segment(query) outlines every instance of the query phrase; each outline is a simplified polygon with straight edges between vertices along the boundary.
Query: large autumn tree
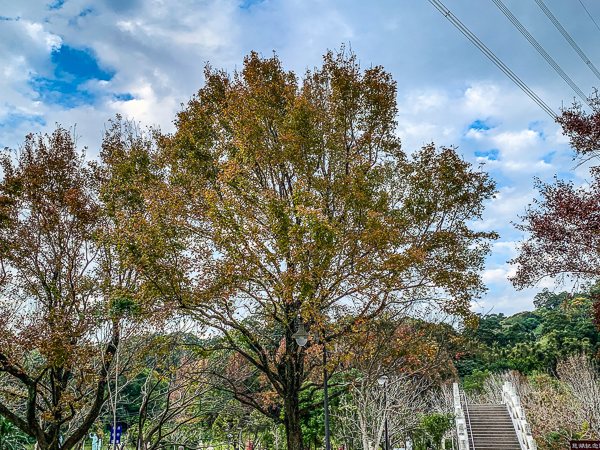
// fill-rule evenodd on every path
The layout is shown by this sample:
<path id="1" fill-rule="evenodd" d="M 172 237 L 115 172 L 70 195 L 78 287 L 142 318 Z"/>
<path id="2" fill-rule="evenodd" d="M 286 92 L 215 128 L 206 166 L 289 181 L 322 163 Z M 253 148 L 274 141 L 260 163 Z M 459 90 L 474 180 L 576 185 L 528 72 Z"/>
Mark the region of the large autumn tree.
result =
<path id="1" fill-rule="evenodd" d="M 205 84 L 177 116 L 175 134 L 163 137 L 157 147 L 146 152 L 154 163 L 140 170 L 138 152 L 122 151 L 131 147 L 127 138 L 104 156 L 108 172 L 130 167 L 140 181 L 144 171 L 152 175 L 143 213 L 126 215 L 132 232 L 128 244 L 156 289 L 173 298 L 193 317 L 219 333 L 219 347 L 236 355 L 258 370 L 281 400 L 289 450 L 303 449 L 300 417 L 313 407 L 313 393 L 322 387 L 321 371 L 323 344 L 332 351 L 336 342 L 388 311 L 429 303 L 449 313 L 469 318 L 469 303 L 484 290 L 479 273 L 495 233 L 474 230 L 469 226 L 481 216 L 484 201 L 492 197 L 495 187 L 488 175 L 466 163 L 453 148 L 436 148 L 432 143 L 410 155 L 402 150 L 396 131 L 396 85 L 389 73 L 379 66 L 361 70 L 355 57 L 344 52 L 326 54 L 322 66 L 301 77 L 284 70 L 277 56 L 266 58 L 253 53 L 245 58 L 242 70 L 231 75 L 207 66 Z M 279 421 L 280 409 L 266 406 L 252 391 L 236 390 L 236 398 Z M 319 340 L 311 338 L 305 347 L 299 347 L 293 336 L 301 322 L 310 333 L 319 332 Z"/>
<path id="2" fill-rule="evenodd" d="M 527 238 L 520 244 L 519 253 L 511 262 L 519 265 L 516 274 L 511 280 L 517 288 L 532 286 L 545 277 L 570 276 L 576 279 L 587 279 L 596 280 L 600 275 L 600 166 L 593 165 L 590 170 L 590 182 L 587 186 L 576 188 L 573 183 L 557 179 L 554 183 L 536 182 L 541 197 L 528 207 L 517 228 L 527 233 Z M 564 110 L 557 120 L 579 159 L 595 164 L 600 153 L 600 100 L 597 91 L 589 98 L 592 110 L 589 114 L 578 103 Z"/>
<path id="3" fill-rule="evenodd" d="M 132 360 L 122 353 L 119 367 L 116 361 L 124 340 L 132 329 L 139 330 L 132 322 L 137 296 L 135 271 L 123 262 L 104 236 L 109 224 L 98 196 L 96 177 L 77 148 L 69 131 L 59 127 L 50 135 L 29 135 L 19 151 L 4 150 L 1 160 L 2 173 L 0 183 L 0 415 L 35 440 L 42 450 L 69 450 L 76 446 L 87 434 L 99 415 L 109 395 L 110 380 Z"/>

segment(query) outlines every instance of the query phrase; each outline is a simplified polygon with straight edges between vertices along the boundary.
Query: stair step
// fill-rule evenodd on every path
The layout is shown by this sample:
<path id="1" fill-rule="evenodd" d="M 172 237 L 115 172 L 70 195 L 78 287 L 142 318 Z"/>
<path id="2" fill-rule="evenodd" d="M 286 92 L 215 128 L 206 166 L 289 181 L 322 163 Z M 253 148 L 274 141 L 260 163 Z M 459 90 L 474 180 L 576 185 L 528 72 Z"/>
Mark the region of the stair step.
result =
<path id="1" fill-rule="evenodd" d="M 474 450 L 521 450 L 520 445 L 513 423 L 511 416 L 505 404 L 467 404 L 467 410 L 470 426 L 470 434 L 473 440 Z"/>
<path id="2" fill-rule="evenodd" d="M 474 448 L 476 450 L 480 450 L 478 449 L 488 447 L 497 448 L 520 447 L 520 444 L 517 442 L 504 442 L 506 443 L 493 441 L 481 442 L 475 441 L 473 442 Z"/>
<path id="3" fill-rule="evenodd" d="M 479 422 L 494 423 L 498 422 L 503 423 L 512 423 L 512 419 L 509 417 L 494 418 L 492 417 L 475 417 L 471 416 L 470 419 L 471 422 Z"/>
<path id="4" fill-rule="evenodd" d="M 505 417 L 505 416 L 497 418 L 491 417 L 484 417 L 476 416 L 478 417 L 470 416 L 470 421 L 473 422 L 481 421 L 486 421 L 494 423 L 496 421 L 504 422 L 508 423 L 512 423 L 512 419 L 509 417 Z"/>
<path id="5" fill-rule="evenodd" d="M 490 422 L 492 423 L 485 421 L 478 422 L 472 421 L 470 422 L 472 426 L 477 427 L 479 426 L 487 428 L 491 426 L 509 427 L 513 427 L 513 423 L 511 421 L 503 422 Z"/>
<path id="6" fill-rule="evenodd" d="M 511 440 L 518 441 L 516 435 L 511 436 L 509 435 L 473 435 L 473 439 L 480 440 Z"/>
<path id="7" fill-rule="evenodd" d="M 482 445 L 492 444 L 499 445 L 504 445 L 509 446 L 520 445 L 518 440 L 503 441 L 499 440 L 489 439 L 491 440 L 480 440 L 474 439 L 473 441 L 476 447 L 481 444 Z"/>
<path id="8" fill-rule="evenodd" d="M 484 418 L 505 419 L 511 419 L 511 415 L 507 413 L 499 414 L 484 414 L 471 412 L 467 415 L 472 418 Z"/>
<path id="9" fill-rule="evenodd" d="M 471 427 L 474 429 L 489 429 L 493 428 L 506 429 L 513 429 L 514 431 L 514 425 L 510 422 L 499 424 L 501 423 L 475 423 L 471 422 Z"/>
<path id="10" fill-rule="evenodd" d="M 504 430 L 494 430 L 489 432 L 477 431 L 478 432 L 473 431 L 472 434 L 474 436 L 480 436 L 484 437 L 491 436 L 505 436 L 516 435 L 514 429 L 510 430 L 511 429 L 508 429 Z"/>
<path id="11" fill-rule="evenodd" d="M 483 411 L 506 411 L 508 408 L 504 405 L 500 405 L 497 407 L 475 406 L 477 405 L 468 405 L 468 409 L 472 410 Z"/>
<path id="12" fill-rule="evenodd" d="M 512 418 L 508 415 L 495 416 L 489 415 L 474 415 L 472 414 L 468 416 L 471 420 L 472 421 L 481 421 L 485 420 L 493 422 L 493 421 L 510 422 L 512 423 Z"/>
<path id="13" fill-rule="evenodd" d="M 506 428 L 508 429 L 501 429 L 489 430 L 491 431 L 487 432 L 484 430 L 472 430 L 472 434 L 475 435 L 480 435 L 484 436 L 491 435 L 508 435 L 515 434 L 515 432 L 514 428 L 512 429 Z"/>
<path id="14" fill-rule="evenodd" d="M 507 434 L 503 435 L 473 435 L 473 439 L 478 440 L 511 440 L 518 441 L 516 434 L 510 435 L 505 435 Z"/>
<path id="15" fill-rule="evenodd" d="M 497 423 L 483 422 L 471 422 L 472 427 L 488 428 L 491 427 L 497 426 L 503 428 L 513 428 L 513 426 L 512 422 L 507 422 L 501 423 L 495 422 Z"/>
<path id="16" fill-rule="evenodd" d="M 469 409 L 469 412 L 475 414 L 490 414 L 494 415 L 503 414 L 509 414 L 508 410 L 504 409 L 485 410 L 477 409 Z"/>
<path id="17" fill-rule="evenodd" d="M 492 446 L 503 447 L 509 447 L 520 446 L 520 443 L 517 441 L 511 441 L 501 442 L 493 440 L 485 441 L 480 441 L 474 440 L 473 442 L 473 446 L 475 450 L 479 450 L 480 447 Z"/>
<path id="18" fill-rule="evenodd" d="M 506 405 L 502 403 L 469 403 L 469 407 L 490 407 L 488 408 L 497 407 L 505 407 Z"/>
<path id="19" fill-rule="evenodd" d="M 506 441 L 492 440 L 494 439 L 486 440 L 479 440 L 475 439 L 473 440 L 476 445 L 481 444 L 487 444 L 491 443 L 499 445 L 508 445 L 506 446 L 513 445 L 519 445 L 519 441 L 517 440 Z"/>
<path id="20" fill-rule="evenodd" d="M 473 408 L 476 409 L 496 410 L 497 409 L 507 409 L 506 405 L 502 404 L 468 404 L 469 409 Z"/>
<path id="21" fill-rule="evenodd" d="M 505 446 L 496 444 L 487 444 L 485 445 L 478 445 L 473 449 L 476 450 L 485 450 L 489 449 L 494 450 L 521 450 L 521 449 L 520 445 L 509 445 Z"/>
<path id="22" fill-rule="evenodd" d="M 508 427 L 513 428 L 513 423 L 511 422 L 497 422 L 493 423 L 487 422 L 475 422 L 471 421 L 471 425 L 474 427 L 482 427 L 486 428 L 495 426 L 504 427 Z"/>

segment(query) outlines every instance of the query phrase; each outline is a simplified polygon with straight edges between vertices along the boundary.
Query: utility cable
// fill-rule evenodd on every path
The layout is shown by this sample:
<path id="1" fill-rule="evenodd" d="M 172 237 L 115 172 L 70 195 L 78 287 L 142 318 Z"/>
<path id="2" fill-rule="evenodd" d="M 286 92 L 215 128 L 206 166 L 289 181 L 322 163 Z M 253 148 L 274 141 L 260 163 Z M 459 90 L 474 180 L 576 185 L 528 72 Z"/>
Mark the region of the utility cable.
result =
<path id="1" fill-rule="evenodd" d="M 535 0 L 538 5 L 558 30 L 586 64 L 592 71 L 599 80 L 600 78 L 600 73 L 594 65 L 568 33 L 561 24 L 547 7 L 543 1 L 544 0 Z"/>
<path id="2" fill-rule="evenodd" d="M 489 59 L 541 108 L 553 119 L 557 119 L 557 114 L 538 96 L 511 70 L 475 35 L 455 16 L 451 12 L 440 0 L 428 0 L 437 10 L 445 16 L 447 20 L 451 23 L 472 43 Z"/>
<path id="3" fill-rule="evenodd" d="M 492 0 L 496 5 L 512 23 L 550 65 L 577 94 L 587 105 L 591 107 L 590 103 L 587 97 L 573 81 L 535 39 L 509 10 L 501 0 Z"/>
<path id="4" fill-rule="evenodd" d="M 600 30 L 600 27 L 591 14 L 582 1 L 583 0 L 579 0 L 580 3 L 590 18 L 599 30 Z"/>

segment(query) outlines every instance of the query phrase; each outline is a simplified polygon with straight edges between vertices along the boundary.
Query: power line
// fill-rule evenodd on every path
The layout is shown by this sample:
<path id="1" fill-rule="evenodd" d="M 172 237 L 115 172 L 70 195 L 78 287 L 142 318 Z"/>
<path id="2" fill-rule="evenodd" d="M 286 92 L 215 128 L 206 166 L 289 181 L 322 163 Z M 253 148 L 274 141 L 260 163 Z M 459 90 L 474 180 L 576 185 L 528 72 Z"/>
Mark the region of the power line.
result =
<path id="1" fill-rule="evenodd" d="M 451 12 L 440 0 L 428 0 L 435 8 L 445 16 L 447 20 L 451 23 L 472 43 L 506 75 L 525 93 L 553 119 L 557 119 L 557 114 L 538 96 L 513 72 L 476 36 L 455 16 Z"/>
<path id="2" fill-rule="evenodd" d="M 579 0 L 580 3 L 584 9 L 587 13 L 590 18 L 599 30 L 600 30 L 600 27 L 586 7 L 582 1 L 583 0 Z"/>
<path id="3" fill-rule="evenodd" d="M 512 23 L 550 65 L 577 94 L 588 106 L 591 106 L 587 97 L 573 81 L 544 49 L 510 11 L 501 0 L 492 0 L 496 5 Z"/>
<path id="4" fill-rule="evenodd" d="M 596 76 L 600 80 L 600 73 L 594 65 L 568 33 L 561 24 L 547 7 L 542 0 L 535 0 L 538 5 L 563 36 L 567 41 Z"/>

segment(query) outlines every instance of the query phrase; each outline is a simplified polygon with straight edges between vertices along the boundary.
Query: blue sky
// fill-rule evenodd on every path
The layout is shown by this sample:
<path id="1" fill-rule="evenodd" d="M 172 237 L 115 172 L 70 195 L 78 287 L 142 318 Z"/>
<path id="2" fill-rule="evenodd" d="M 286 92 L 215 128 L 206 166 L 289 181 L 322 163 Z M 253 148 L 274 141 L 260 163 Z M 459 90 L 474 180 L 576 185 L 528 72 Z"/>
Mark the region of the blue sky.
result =
<path id="1" fill-rule="evenodd" d="M 535 196 L 533 176 L 550 182 L 556 174 L 579 185 L 586 183 L 587 167 L 573 169 L 572 153 L 558 126 L 451 25 L 427 0 L 358 1 L 352 0 L 49 0 L 2 1 L 0 12 L 0 145 L 17 148 L 27 133 L 51 131 L 57 122 L 67 127 L 76 126 L 79 146 L 87 146 L 91 158 L 98 153 L 101 133 L 108 119 L 119 113 L 148 125 L 159 125 L 164 131 L 172 130 L 174 114 L 202 85 L 204 63 L 232 72 L 241 66 L 243 57 L 253 49 L 267 56 L 276 50 L 286 68 L 299 74 L 320 64 L 322 55 L 329 49 L 338 49 L 342 43 L 351 46 L 363 65 L 384 65 L 398 83 L 398 133 L 407 152 L 432 141 L 441 146 L 455 145 L 466 160 L 484 167 L 498 183 L 498 197 L 488 203 L 484 219 L 473 226 L 480 229 L 493 229 L 501 233 L 482 276 L 490 289 L 486 297 L 473 306 L 474 310 L 511 313 L 532 308 L 533 294 L 544 287 L 554 288 L 554 280 L 546 280 L 532 290 L 515 291 L 505 278 L 515 269 L 506 262 L 515 255 L 515 244 L 524 237 L 512 225 Z M 575 94 L 489 0 L 447 0 L 443 3 L 555 111 L 572 103 Z M 505 0 L 506 5 L 582 90 L 589 94 L 600 82 L 547 19 L 534 0 Z M 545 0 L 546 4 L 595 65 L 600 66 L 600 32 L 577 0 Z M 600 1 L 582 0 L 595 20 L 600 23 Z"/>

